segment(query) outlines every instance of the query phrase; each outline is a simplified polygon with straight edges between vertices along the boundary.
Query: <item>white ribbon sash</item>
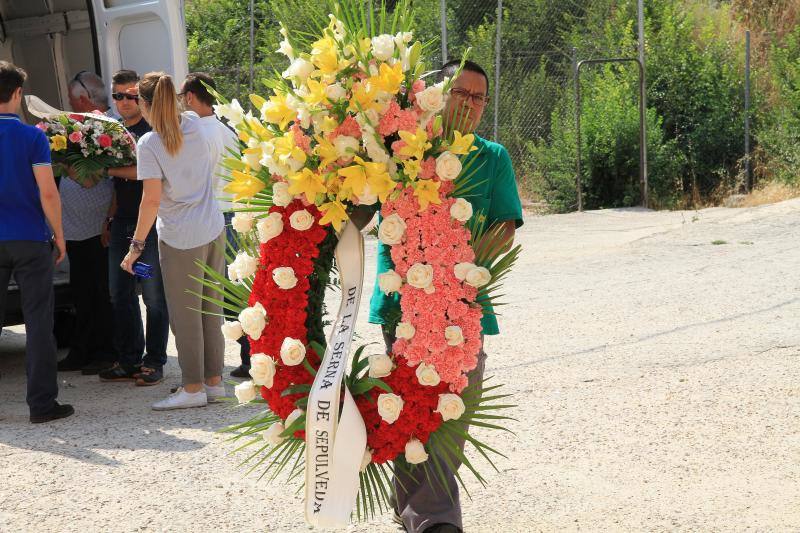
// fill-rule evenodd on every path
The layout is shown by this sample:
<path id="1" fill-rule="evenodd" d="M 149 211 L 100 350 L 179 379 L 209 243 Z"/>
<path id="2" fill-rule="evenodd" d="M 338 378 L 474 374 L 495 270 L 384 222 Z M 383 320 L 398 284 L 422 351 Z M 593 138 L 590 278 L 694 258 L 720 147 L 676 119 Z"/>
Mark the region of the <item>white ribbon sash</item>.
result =
<path id="1" fill-rule="evenodd" d="M 359 472 L 366 444 L 366 427 L 349 390 L 343 383 L 348 361 L 362 291 L 364 260 L 364 248 L 363 237 L 352 222 L 347 222 L 340 237 L 335 253 L 341 283 L 342 301 L 328 342 L 326 351 L 310 391 L 307 409 L 306 432 L 306 499 L 306 522 L 315 527 L 343 527 L 348 526 L 359 488 Z M 342 387 L 344 391 L 342 414 L 338 415 Z"/>

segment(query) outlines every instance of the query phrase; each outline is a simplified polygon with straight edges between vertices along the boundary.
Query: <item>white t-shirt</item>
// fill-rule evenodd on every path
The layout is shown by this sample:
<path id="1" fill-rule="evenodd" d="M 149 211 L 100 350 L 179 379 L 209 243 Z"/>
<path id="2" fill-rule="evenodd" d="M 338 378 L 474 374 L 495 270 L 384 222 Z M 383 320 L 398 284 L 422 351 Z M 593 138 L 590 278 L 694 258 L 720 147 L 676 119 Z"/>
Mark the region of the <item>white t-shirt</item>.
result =
<path id="1" fill-rule="evenodd" d="M 216 198 L 222 210 L 226 212 L 232 209 L 231 201 L 222 199 L 232 196 L 223 190 L 229 183 L 220 176 L 229 174 L 228 170 L 221 166 L 222 161 L 231 155 L 231 151 L 238 155 L 240 151 L 239 141 L 236 133 L 220 121 L 215 115 L 198 118 L 205 131 L 212 145 L 212 181 Z"/>
<path id="2" fill-rule="evenodd" d="M 224 227 L 224 218 L 216 200 L 211 179 L 213 160 L 213 147 L 197 115 L 184 113 L 181 118 L 181 128 L 183 135 L 183 145 L 175 156 L 168 154 L 159 134 L 153 131 L 142 136 L 138 142 L 137 176 L 139 180 L 163 179 L 163 188 L 156 226 L 159 238 L 171 247 L 184 250 L 206 245 L 219 237 Z"/>

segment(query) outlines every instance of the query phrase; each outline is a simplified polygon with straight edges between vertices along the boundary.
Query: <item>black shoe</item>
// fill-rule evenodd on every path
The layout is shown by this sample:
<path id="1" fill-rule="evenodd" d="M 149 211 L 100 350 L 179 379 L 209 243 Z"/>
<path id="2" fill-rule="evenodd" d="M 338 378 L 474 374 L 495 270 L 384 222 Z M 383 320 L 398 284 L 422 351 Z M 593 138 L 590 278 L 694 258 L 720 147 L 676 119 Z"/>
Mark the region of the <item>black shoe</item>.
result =
<path id="1" fill-rule="evenodd" d="M 62 405 L 57 402 L 55 402 L 53 407 L 48 412 L 38 415 L 30 415 L 30 422 L 35 424 L 39 423 L 43 423 L 68 417 L 74 414 L 74 409 L 71 405 L 67 404 Z"/>
<path id="2" fill-rule="evenodd" d="M 80 371 L 86 364 L 83 359 L 73 355 L 69 354 L 66 358 L 58 362 L 57 367 L 58 372 L 65 372 Z"/>
<path id="3" fill-rule="evenodd" d="M 115 364 L 110 361 L 92 361 L 81 368 L 81 375 L 96 375 L 103 371 L 111 368 Z"/>
<path id="4" fill-rule="evenodd" d="M 100 380 L 106 382 L 129 381 L 135 381 L 135 375 L 141 371 L 139 367 L 130 368 L 122 366 L 118 363 L 114 363 L 114 365 L 107 369 L 99 372 L 99 376 Z"/>
<path id="5" fill-rule="evenodd" d="M 163 370 L 161 367 L 153 368 L 142 366 L 136 376 L 136 386 L 150 386 L 155 385 L 163 381 Z"/>
<path id="6" fill-rule="evenodd" d="M 424 530 L 424 533 L 462 533 L 462 530 L 456 526 L 452 524 L 446 523 L 440 523 L 429 527 Z"/>
<path id="7" fill-rule="evenodd" d="M 249 371 L 250 371 L 250 366 L 240 365 L 230 373 L 230 377 L 241 378 L 251 378 Z"/>

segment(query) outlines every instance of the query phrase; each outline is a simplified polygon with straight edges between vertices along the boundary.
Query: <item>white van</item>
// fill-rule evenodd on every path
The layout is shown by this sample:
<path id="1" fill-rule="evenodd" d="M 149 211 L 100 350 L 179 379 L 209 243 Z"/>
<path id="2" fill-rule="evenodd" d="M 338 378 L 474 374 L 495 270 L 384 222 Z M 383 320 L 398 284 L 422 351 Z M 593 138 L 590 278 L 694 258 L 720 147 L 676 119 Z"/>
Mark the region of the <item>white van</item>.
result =
<path id="1" fill-rule="evenodd" d="M 69 111 L 68 85 L 75 75 L 83 70 L 95 72 L 108 82 L 109 94 L 111 76 L 119 69 L 132 69 L 141 74 L 162 69 L 171 75 L 180 84 L 188 72 L 183 0 L 0 0 L 0 60 L 9 61 L 27 70 L 28 76 L 24 94 L 37 96 L 52 107 Z M 65 346 L 71 333 L 70 321 L 72 304 L 68 288 L 68 272 L 62 267 L 56 274 L 54 281 L 56 292 L 56 335 L 60 346 Z M 17 287 L 11 281 L 4 319 L 0 327 L 18 324 L 23 322 Z M 24 113 L 26 122 L 35 123 L 36 118 Z"/>

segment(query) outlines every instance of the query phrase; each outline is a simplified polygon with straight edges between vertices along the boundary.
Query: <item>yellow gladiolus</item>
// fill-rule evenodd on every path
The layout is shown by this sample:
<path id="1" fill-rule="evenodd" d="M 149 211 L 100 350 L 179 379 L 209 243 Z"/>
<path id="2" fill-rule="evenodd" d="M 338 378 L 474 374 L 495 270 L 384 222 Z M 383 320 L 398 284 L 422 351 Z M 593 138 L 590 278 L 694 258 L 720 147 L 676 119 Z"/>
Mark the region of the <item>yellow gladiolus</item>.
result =
<path id="1" fill-rule="evenodd" d="M 313 106 L 319 105 L 327 102 L 326 90 L 327 84 L 314 80 L 310 79 L 307 80 L 308 94 L 303 97 L 303 99 L 308 105 Z"/>
<path id="2" fill-rule="evenodd" d="M 321 176 L 307 168 L 303 168 L 301 172 L 288 176 L 289 185 L 288 192 L 293 195 L 305 194 L 308 203 L 314 203 L 317 193 L 326 193 L 327 189 Z"/>
<path id="3" fill-rule="evenodd" d="M 263 125 L 256 117 L 249 116 L 245 117 L 245 121 L 246 125 L 250 128 L 251 132 L 261 141 L 268 141 L 275 137 L 273 133 L 272 133 L 266 128 Z"/>
<path id="4" fill-rule="evenodd" d="M 301 164 L 305 163 L 307 156 L 305 152 L 301 148 L 296 145 L 293 133 L 289 133 L 272 141 L 274 148 L 273 156 L 283 165 L 288 165 L 289 159 L 293 159 Z"/>
<path id="5" fill-rule="evenodd" d="M 332 224 L 336 231 L 340 231 L 344 222 L 349 219 L 344 206 L 340 201 L 336 200 L 322 204 L 319 209 L 324 214 L 319 221 L 320 225 Z"/>
<path id="6" fill-rule="evenodd" d="M 262 117 L 269 123 L 277 124 L 281 130 L 285 129 L 289 122 L 295 119 L 296 115 L 295 111 L 288 107 L 285 96 L 280 94 L 276 94 L 270 98 L 269 102 L 265 103 L 261 109 Z"/>
<path id="7" fill-rule="evenodd" d="M 243 172 L 236 170 L 232 170 L 231 174 L 234 180 L 222 189 L 226 192 L 234 195 L 233 201 L 238 201 L 251 198 L 266 187 L 265 183 L 248 172 Z"/>
<path id="8" fill-rule="evenodd" d="M 354 85 L 350 105 L 347 110 L 354 113 L 356 113 L 372 109 L 379 110 L 382 105 L 376 102 L 377 95 L 376 92 L 376 87 L 374 84 L 366 82 L 362 82 Z"/>
<path id="9" fill-rule="evenodd" d="M 476 149 L 473 145 L 474 141 L 474 135 L 470 134 L 463 136 L 458 131 L 454 131 L 454 140 L 449 147 L 449 151 L 456 155 L 465 155 Z"/>
<path id="10" fill-rule="evenodd" d="M 339 70 L 339 59 L 337 53 L 337 46 L 333 38 L 326 37 L 314 43 L 311 53 L 311 61 L 322 75 L 327 75 L 336 74 Z"/>
<path id="11" fill-rule="evenodd" d="M 329 134 L 333 132 L 339 125 L 338 121 L 332 116 L 329 115 L 324 117 L 321 124 L 319 128 L 321 132 L 325 134 Z"/>
<path id="12" fill-rule="evenodd" d="M 413 133 L 405 131 L 399 131 L 399 137 L 407 144 L 400 151 L 400 155 L 418 159 L 420 160 L 424 159 L 424 152 L 432 146 L 428 141 L 427 133 L 423 129 L 418 128 L 416 133 Z"/>
<path id="13" fill-rule="evenodd" d="M 368 80 L 378 89 L 391 94 L 396 94 L 399 90 L 402 83 L 405 78 L 402 68 L 402 63 L 398 62 L 394 66 L 390 66 L 386 63 L 382 63 L 379 68 L 379 74 Z"/>
<path id="14" fill-rule="evenodd" d="M 414 193 L 418 200 L 420 205 L 420 211 L 424 211 L 431 204 L 441 204 L 441 199 L 439 195 L 439 190 L 440 182 L 433 180 L 419 180 L 413 183 Z"/>
<path id="15" fill-rule="evenodd" d="M 56 152 L 65 150 L 67 147 L 67 137 L 60 135 L 54 135 L 51 139 L 50 147 L 51 151 L 56 151 Z"/>
<path id="16" fill-rule="evenodd" d="M 403 162 L 403 167 L 406 175 L 409 179 L 413 180 L 417 179 L 418 176 L 421 171 L 421 162 L 417 159 L 408 159 Z"/>

